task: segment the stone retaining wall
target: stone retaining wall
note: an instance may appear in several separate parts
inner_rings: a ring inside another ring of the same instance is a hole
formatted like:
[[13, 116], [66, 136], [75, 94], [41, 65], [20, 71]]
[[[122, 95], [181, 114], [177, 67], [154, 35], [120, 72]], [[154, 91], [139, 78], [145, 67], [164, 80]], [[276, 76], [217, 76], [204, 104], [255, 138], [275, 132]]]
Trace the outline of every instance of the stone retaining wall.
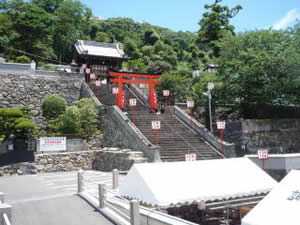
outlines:
[[156, 161], [160, 161], [159, 146], [154, 145], [143, 135], [139, 129], [132, 124], [127, 116], [116, 106], [107, 107], [105, 117], [103, 122], [104, 130], [104, 142], [105, 146], [112, 146], [122, 148], [128, 148], [132, 149], [136, 151], [142, 151], [147, 158], [151, 162]]
[[17, 174], [21, 175], [26, 174], [33, 174], [41, 172], [52, 172], [73, 171], [81, 169], [88, 170], [94, 169], [102, 171], [112, 171], [112, 169], [129, 170], [133, 163], [139, 163], [147, 161], [143, 156], [143, 152], [136, 152], [129, 149], [109, 148], [104, 148], [100, 150], [88, 151], [74, 152], [52, 153], [43, 153], [45, 154], [37, 153], [35, 155], [35, 161], [28, 163], [19, 163], [7, 166], [0, 167], [0, 176], [12, 175]]
[[0, 107], [20, 107], [25, 106], [29, 108], [36, 122], [42, 122], [43, 120], [41, 113], [41, 104], [44, 97], [49, 95], [56, 94], [62, 95], [66, 99], [68, 103], [72, 103], [80, 98], [80, 92], [83, 80], [77, 76], [61, 76], [54, 73], [52, 76], [48, 75], [22, 74], [22, 73], [17, 74], [13, 74], [5, 73], [1, 72], [0, 77]]

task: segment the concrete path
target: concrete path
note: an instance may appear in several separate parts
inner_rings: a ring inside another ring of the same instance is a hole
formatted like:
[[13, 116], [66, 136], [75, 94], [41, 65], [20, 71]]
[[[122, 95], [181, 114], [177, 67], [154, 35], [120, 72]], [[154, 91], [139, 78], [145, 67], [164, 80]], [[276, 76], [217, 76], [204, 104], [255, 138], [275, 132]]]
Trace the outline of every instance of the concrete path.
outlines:
[[[76, 195], [77, 189], [77, 172], [65, 172], [63, 173], [54, 173], [23, 176], [1, 177], [0, 180], [0, 192], [6, 193], [6, 199], [5, 201], [13, 206], [13, 225], [56, 225], [60, 224], [69, 225], [84, 225], [112, 224], [99, 213], [82, 199]], [[84, 176], [88, 184], [89, 189], [96, 191], [99, 183], [105, 183], [109, 187], [111, 187], [112, 179], [111, 173], [95, 172], [86, 172]]]

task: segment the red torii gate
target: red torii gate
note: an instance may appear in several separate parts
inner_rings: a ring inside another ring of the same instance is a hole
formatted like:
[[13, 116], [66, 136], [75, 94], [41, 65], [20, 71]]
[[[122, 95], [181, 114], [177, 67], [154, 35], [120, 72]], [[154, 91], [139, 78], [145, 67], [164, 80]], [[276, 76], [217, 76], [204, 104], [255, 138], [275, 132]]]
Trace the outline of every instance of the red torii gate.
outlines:
[[124, 109], [125, 107], [125, 97], [124, 84], [147, 84], [148, 86], [148, 103], [151, 110], [152, 111], [157, 111], [158, 107], [158, 104], [156, 91], [156, 87], [159, 83], [159, 80], [160, 74], [143, 74], [137, 73], [121, 72], [109, 71], [109, 75], [111, 79], [111, 82], [118, 85], [118, 92], [116, 98], [116, 103], [115, 103], [120, 109]]

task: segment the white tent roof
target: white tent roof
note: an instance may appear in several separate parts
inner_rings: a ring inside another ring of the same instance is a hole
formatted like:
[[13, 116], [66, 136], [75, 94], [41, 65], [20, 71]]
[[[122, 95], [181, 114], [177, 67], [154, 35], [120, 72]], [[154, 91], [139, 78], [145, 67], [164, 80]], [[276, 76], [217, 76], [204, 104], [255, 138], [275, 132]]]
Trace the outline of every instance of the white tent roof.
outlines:
[[[242, 225], [299, 225], [300, 215], [299, 217], [300, 207], [300, 171], [293, 170], [260, 202], [257, 206], [244, 217], [242, 221]], [[298, 196], [298, 199], [289, 200], [293, 195], [296, 190], [299, 193], [293, 196]]]
[[88, 41], [78, 40], [75, 44], [76, 52], [77, 50], [78, 54], [83, 54], [95, 56], [109, 57], [114, 58], [123, 58], [125, 55], [124, 51], [120, 47], [119, 43], [103, 43], [92, 41]]
[[277, 182], [247, 158], [236, 158], [232, 159], [205, 160], [190, 162], [175, 162], [163, 163], [135, 164], [131, 169], [120, 186], [120, 195], [137, 199], [148, 204], [163, 206], [168, 206], [172, 204], [180, 204], [190, 203], [194, 201], [212, 201], [256, 195], [269, 192]]

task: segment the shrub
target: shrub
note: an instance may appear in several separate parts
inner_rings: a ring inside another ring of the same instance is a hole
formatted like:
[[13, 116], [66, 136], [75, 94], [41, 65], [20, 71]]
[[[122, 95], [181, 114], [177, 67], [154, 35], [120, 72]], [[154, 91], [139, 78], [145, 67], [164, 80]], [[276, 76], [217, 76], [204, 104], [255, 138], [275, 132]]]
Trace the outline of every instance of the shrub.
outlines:
[[31, 61], [32, 60], [28, 57], [24, 55], [16, 57], [15, 62], [18, 63], [30, 63]]
[[64, 114], [59, 117], [58, 128], [58, 130], [60, 133], [72, 135], [79, 135], [81, 132], [80, 116], [80, 112], [77, 106], [72, 106], [68, 107], [64, 113]]
[[63, 97], [56, 95], [51, 95], [46, 97], [45, 97], [42, 104], [42, 108], [43, 116], [47, 119], [49, 120], [57, 118], [57, 117], [65, 112], [67, 103]]

